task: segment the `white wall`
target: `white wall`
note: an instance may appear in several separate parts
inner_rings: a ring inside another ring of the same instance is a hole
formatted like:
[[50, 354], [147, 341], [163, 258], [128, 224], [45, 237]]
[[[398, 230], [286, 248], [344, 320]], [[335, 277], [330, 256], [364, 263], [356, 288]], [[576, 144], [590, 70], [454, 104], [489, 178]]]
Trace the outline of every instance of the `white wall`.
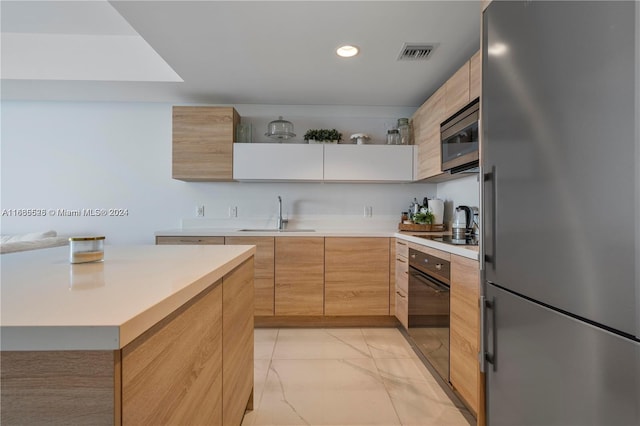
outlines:
[[[9, 234], [54, 229], [62, 234], [105, 234], [109, 243], [152, 243], [154, 231], [181, 227], [183, 219], [195, 218], [196, 204], [205, 205], [205, 219], [219, 219], [231, 226], [247, 218], [272, 218], [276, 210], [276, 195], [283, 196], [285, 212], [292, 218], [303, 214], [330, 218], [340, 215], [362, 217], [364, 205], [372, 206], [374, 217], [397, 218], [413, 198], [434, 197], [437, 186], [428, 184], [254, 183], [189, 183], [171, 179], [171, 105], [134, 103], [2, 102], [0, 209], [6, 214], [0, 220], [1, 234]], [[293, 122], [301, 136], [311, 124], [337, 123], [334, 128], [372, 132], [384, 131], [384, 124], [412, 114], [408, 108], [315, 107], [236, 105], [240, 115], [246, 114], [253, 123], [267, 123], [281, 114]], [[126, 217], [12, 217], [9, 209], [86, 209], [121, 208], [129, 210]], [[228, 206], [238, 206], [238, 219], [228, 219]]]
[[437, 197], [445, 201], [445, 209], [444, 222], [449, 224], [452, 220], [453, 212], [454, 208], [461, 205], [465, 205], [471, 207], [479, 207], [479, 189], [478, 174], [472, 174], [462, 178], [437, 184]]

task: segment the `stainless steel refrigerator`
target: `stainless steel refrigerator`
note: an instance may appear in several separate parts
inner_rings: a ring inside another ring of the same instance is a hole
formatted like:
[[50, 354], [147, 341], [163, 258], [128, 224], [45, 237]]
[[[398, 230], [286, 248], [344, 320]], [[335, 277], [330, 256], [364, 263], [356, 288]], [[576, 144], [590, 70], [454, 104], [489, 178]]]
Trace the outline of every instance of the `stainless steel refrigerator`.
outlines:
[[640, 115], [639, 2], [630, 1], [616, 2], [540, 1], [493, 1], [483, 14], [482, 140], [481, 144], [483, 237], [481, 251], [483, 282], [483, 356], [486, 373], [487, 423], [491, 425], [640, 425]]

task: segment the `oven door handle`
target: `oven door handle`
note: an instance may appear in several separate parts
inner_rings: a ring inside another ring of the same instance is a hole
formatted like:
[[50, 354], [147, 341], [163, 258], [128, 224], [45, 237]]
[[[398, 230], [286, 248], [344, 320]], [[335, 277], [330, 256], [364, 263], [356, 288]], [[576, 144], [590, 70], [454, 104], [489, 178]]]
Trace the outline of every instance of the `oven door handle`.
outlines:
[[438, 293], [442, 293], [450, 291], [449, 287], [440, 283], [434, 279], [425, 274], [418, 272], [414, 270], [410, 270], [410, 275], [415, 278], [419, 281], [433, 289]]

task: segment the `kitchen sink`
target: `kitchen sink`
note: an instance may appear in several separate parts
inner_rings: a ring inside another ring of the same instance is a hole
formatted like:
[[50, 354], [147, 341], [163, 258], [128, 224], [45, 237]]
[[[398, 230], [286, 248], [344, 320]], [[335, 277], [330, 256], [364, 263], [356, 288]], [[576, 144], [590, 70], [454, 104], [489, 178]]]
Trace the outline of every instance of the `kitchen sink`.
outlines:
[[255, 228], [257, 229], [241, 229], [237, 231], [242, 232], [315, 232], [315, 230], [313, 229], [285, 229], [281, 230], [273, 229], [259, 228]]

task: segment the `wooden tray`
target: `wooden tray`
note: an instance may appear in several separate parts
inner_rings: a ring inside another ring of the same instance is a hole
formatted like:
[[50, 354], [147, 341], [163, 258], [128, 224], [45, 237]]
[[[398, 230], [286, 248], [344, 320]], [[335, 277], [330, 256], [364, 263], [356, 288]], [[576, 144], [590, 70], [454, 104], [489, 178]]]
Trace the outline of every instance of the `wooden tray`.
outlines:
[[401, 231], [405, 231], [428, 232], [441, 232], [446, 230], [446, 224], [409, 224], [399, 223], [397, 228]]

